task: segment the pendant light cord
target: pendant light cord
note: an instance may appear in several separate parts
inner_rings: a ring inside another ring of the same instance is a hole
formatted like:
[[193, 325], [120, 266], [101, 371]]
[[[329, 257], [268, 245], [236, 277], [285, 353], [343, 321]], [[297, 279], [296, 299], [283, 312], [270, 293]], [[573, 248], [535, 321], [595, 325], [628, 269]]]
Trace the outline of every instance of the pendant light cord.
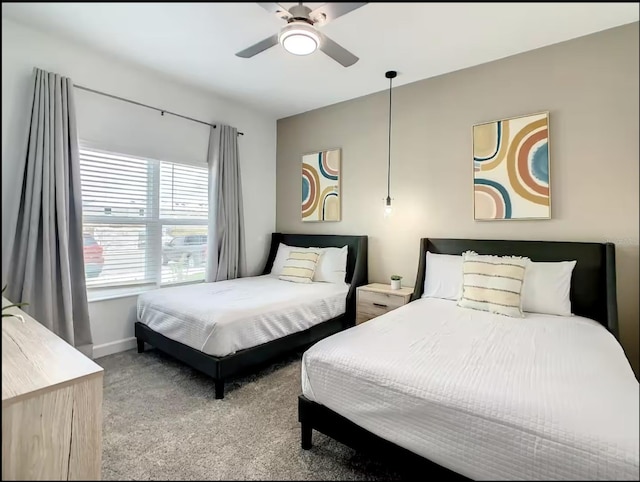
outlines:
[[390, 192], [390, 177], [391, 155], [391, 141], [392, 119], [392, 81], [397, 75], [397, 71], [389, 71], [385, 73], [385, 77], [389, 79], [389, 116], [388, 123], [389, 127], [388, 138], [388, 168], [387, 189], [387, 193], [386, 204], [389, 208], [391, 203]]
[[393, 78], [391, 76], [389, 79], [390, 84], [389, 85], [389, 120], [388, 125], [389, 123], [388, 142], [388, 192], [387, 199], [391, 198], [390, 197], [390, 172], [391, 150], [391, 140], [392, 110], [392, 82]]

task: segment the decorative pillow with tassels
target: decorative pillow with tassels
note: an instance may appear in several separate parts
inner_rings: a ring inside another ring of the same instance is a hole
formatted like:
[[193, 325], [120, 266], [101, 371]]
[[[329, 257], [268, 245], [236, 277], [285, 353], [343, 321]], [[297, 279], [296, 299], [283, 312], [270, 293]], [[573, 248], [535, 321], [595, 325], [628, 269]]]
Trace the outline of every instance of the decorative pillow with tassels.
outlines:
[[514, 317], [523, 317], [522, 306], [522, 291], [525, 273], [529, 258], [513, 256], [503, 256], [479, 255], [472, 251], [463, 252], [463, 280], [462, 293], [457, 306]]
[[282, 280], [300, 283], [312, 283], [313, 278], [321, 252], [310, 249], [306, 249], [303, 251], [297, 251], [293, 248], [286, 261], [278, 279]]

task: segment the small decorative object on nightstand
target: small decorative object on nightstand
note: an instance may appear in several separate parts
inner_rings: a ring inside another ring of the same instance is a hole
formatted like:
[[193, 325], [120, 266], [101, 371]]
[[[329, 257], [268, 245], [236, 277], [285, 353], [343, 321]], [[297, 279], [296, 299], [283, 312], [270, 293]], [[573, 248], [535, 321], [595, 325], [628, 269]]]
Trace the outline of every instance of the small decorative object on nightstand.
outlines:
[[397, 275], [393, 275], [390, 277], [391, 281], [391, 289], [396, 290], [401, 288], [401, 284], [402, 276]]
[[411, 296], [413, 292], [413, 288], [406, 288], [392, 289], [390, 285], [384, 284], [375, 283], [358, 287], [356, 291], [357, 295], [357, 308], [356, 325], [386, 313], [406, 304], [410, 301]]

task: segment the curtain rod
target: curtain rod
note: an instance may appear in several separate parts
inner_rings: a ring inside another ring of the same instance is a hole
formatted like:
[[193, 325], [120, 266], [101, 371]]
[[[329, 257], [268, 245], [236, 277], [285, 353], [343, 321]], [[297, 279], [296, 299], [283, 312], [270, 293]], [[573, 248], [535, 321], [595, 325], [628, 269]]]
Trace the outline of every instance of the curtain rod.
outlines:
[[[193, 118], [179, 114], [135, 101], [114, 95], [89, 88], [80, 85], [74, 84], [75, 88], [86, 91], [112, 98], [154, 110], [159, 111], [161, 115], [168, 114], [188, 120], [198, 123], [211, 126], [211, 127], [216, 128], [216, 124], [212, 124]], [[244, 132], [238, 132], [238, 135], [244, 135]]]

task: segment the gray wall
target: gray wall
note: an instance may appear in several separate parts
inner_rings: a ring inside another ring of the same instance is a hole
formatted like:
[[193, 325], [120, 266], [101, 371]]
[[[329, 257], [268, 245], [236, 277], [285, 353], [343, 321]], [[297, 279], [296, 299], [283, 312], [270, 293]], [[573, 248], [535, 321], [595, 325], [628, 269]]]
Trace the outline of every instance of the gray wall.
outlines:
[[[357, 234], [370, 235], [369, 265], [371, 281], [385, 282], [392, 273], [404, 275], [406, 285], [413, 285], [417, 268], [419, 237], [599, 241], [616, 242], [618, 291], [622, 343], [637, 375], [638, 371], [639, 191], [639, 127], [638, 22], [628, 25], [441, 76], [394, 88], [391, 188], [395, 211], [387, 220], [383, 216], [383, 199], [386, 194], [388, 92], [380, 92], [278, 121], [276, 229], [286, 232]], [[473, 216], [471, 155], [473, 123], [550, 110], [550, 140], [552, 220], [475, 222]], [[342, 147], [342, 222], [332, 223], [301, 223], [301, 154], [329, 147]]]

